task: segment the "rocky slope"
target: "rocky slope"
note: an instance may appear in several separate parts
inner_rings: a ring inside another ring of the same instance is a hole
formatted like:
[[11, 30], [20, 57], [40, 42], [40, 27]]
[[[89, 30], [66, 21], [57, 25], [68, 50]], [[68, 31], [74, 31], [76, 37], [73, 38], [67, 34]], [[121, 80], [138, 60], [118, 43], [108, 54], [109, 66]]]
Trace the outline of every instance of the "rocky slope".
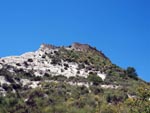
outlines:
[[[32, 88], [40, 87], [40, 83], [43, 79], [43, 77], [45, 81], [57, 81], [58, 78], [65, 78], [64, 82], [65, 81], [73, 85], [85, 85], [89, 88], [89, 84], [87, 79], [89, 75], [95, 75], [101, 78], [103, 82], [101, 85], [102, 88], [116, 88], [121, 87], [121, 84], [117, 83], [118, 79], [121, 83], [122, 80], [120, 76], [126, 77], [127, 78], [125, 75], [125, 70], [124, 70], [117, 66], [111, 63], [111, 62], [102, 52], [97, 50], [97, 49], [90, 46], [91, 45], [76, 43], [74, 43], [70, 46], [62, 47], [58, 47], [51, 45], [46, 44], [42, 44], [38, 50], [34, 52], [29, 52], [24, 54], [20, 56], [13, 56], [2, 58], [0, 60], [0, 81], [1, 85], [6, 84], [10, 85], [12, 81], [19, 84], [20, 82], [22, 86], [23, 86], [27, 85]], [[5, 92], [5, 91], [1, 86], [1, 92]], [[9, 82], [8, 78], [11, 74], [11, 79]], [[19, 81], [18, 81], [14, 79], [19, 78]], [[7, 75], [6, 73], [11, 73]], [[116, 76], [111, 76], [111, 75], [115, 75]], [[78, 77], [78, 80], [74, 80], [77, 79]], [[45, 77], [50, 77], [48, 78]], [[73, 79], [70, 78], [75, 78]]]
[[[67, 77], [72, 76], [76, 76], [77, 74], [80, 76], [85, 76], [85, 77], [89, 74], [89, 70], [88, 70], [85, 68], [84, 68], [80, 70], [79, 69], [80, 73], [78, 72], [79, 64], [76, 62], [70, 61], [72, 62], [66, 61], [63, 59], [59, 59], [59, 63], [56, 62], [56, 65], [54, 61], [55, 59], [49, 57], [48, 55], [52, 55], [50, 56], [56, 58], [58, 56], [56, 55], [61, 48], [62, 50], [62, 47], [55, 47], [51, 45], [42, 44], [38, 51], [33, 52], [29, 52], [24, 54], [20, 56], [13, 56], [2, 58], [0, 60], [0, 69], [4, 68], [3, 67], [3, 66], [8, 65], [13, 67], [19, 70], [20, 69], [21, 69], [27, 72], [33, 71], [34, 75], [38, 76], [42, 76], [46, 73], [54, 75], [59, 75], [61, 74]], [[94, 49], [92, 48], [88, 45], [84, 45], [76, 43], [74, 43], [70, 48], [68, 47], [63, 48], [63, 49], [71, 51], [73, 50], [76, 51], [86, 51]], [[92, 71], [95, 72], [104, 80], [106, 75], [104, 72], [100, 72], [99, 70], [97, 71]], [[10, 72], [14, 72], [14, 71], [11, 67], [9, 70]], [[100, 53], [102, 56], [106, 58], [103, 54]], [[86, 65], [87, 68], [90, 65]], [[67, 66], [67, 70], [66, 68]]]
[[[108, 68], [112, 68], [113, 66], [110, 61], [103, 53], [88, 45], [86, 44], [74, 43], [70, 46], [64, 47], [58, 47], [51, 45], [46, 44], [42, 44], [38, 50], [34, 52], [30, 52], [23, 54], [20, 56], [15, 56], [5, 57], [0, 59], [0, 68], [1, 72], [3, 70], [7, 71], [16, 76], [18, 76], [18, 73], [27, 76], [43, 77], [47, 75], [58, 76], [62, 75], [68, 78], [71, 77], [80, 77], [87, 78], [90, 73], [93, 73], [99, 76], [104, 81], [108, 73], [106, 70]], [[37, 84], [40, 82], [31, 81], [25, 77], [21, 78], [20, 76], [20, 80], [23, 85], [31, 84], [29, 85], [33, 88], [37, 87]], [[0, 81], [1, 85], [6, 84], [12, 84], [7, 81], [5, 76], [1, 73], [0, 78], [1, 77]], [[80, 84], [86, 84], [81, 81]], [[94, 57], [92, 56], [95, 55]], [[105, 86], [108, 87], [110, 86]], [[3, 92], [2, 88], [1, 89]]]
[[[118, 66], [112, 63], [108, 57], [106, 57], [102, 52], [86, 44], [74, 43], [70, 46], [66, 46], [58, 47], [51, 45], [46, 44], [42, 44], [38, 50], [34, 52], [29, 52], [24, 54], [20, 56], [13, 56], [2, 58], [0, 58], [0, 112], [5, 113], [99, 113], [133, 113], [134, 110], [137, 113], [149, 113], [150, 109], [150, 101], [148, 100], [150, 96], [149, 85], [138, 77], [135, 69], [131, 67], [125, 70]], [[137, 102], [142, 104], [137, 104]]]

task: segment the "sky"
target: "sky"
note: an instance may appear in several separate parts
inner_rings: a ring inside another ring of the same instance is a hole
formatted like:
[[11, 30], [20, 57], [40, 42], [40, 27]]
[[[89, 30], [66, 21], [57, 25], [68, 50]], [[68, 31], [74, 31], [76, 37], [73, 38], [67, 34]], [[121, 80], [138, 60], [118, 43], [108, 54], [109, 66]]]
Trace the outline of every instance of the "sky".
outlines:
[[20, 55], [25, 52], [34, 51], [38, 49], [42, 43], [52, 44], [57, 46], [68, 45], [72, 44], [73, 42], [77, 42], [89, 44], [95, 47], [99, 50], [103, 51], [104, 54], [110, 58], [113, 63], [118, 65], [125, 69], [129, 66], [135, 67], [139, 77], [149, 82], [150, 80], [150, 6], [150, 0], [1, 0], [0, 3], [0, 57], [15, 55]]

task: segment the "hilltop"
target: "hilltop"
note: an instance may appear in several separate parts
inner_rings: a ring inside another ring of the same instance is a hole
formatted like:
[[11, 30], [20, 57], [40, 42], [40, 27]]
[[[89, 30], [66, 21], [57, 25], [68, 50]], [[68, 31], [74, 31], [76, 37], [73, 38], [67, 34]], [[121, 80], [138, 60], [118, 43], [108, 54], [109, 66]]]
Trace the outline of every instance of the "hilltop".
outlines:
[[[91, 46], [87, 44], [74, 43], [69, 46], [64, 46], [58, 47], [53, 45], [47, 44], [42, 44], [38, 50], [33, 52], [28, 52], [23, 54], [19, 56], [12, 56], [8, 57], [0, 58], [0, 92], [1, 96], [0, 105], [0, 112], [21, 113], [35, 113], [95, 113], [99, 112], [104, 113], [114, 113], [118, 112], [120, 113], [133, 112], [127, 107], [131, 107], [130, 103], [135, 102], [129, 99], [141, 99], [141, 92], [137, 89], [142, 88], [142, 95], [146, 96], [142, 102], [144, 106], [148, 107], [149, 103], [147, 100], [149, 99], [150, 95], [148, 91], [145, 93], [148, 95], [144, 95], [145, 88], [149, 90], [149, 84], [144, 81], [138, 77], [138, 75], [133, 67], [129, 67], [125, 70], [113, 63], [111, 61], [104, 53]], [[131, 106], [138, 111], [146, 111], [143, 109], [141, 109]], [[114, 107], [119, 105], [123, 108]]]

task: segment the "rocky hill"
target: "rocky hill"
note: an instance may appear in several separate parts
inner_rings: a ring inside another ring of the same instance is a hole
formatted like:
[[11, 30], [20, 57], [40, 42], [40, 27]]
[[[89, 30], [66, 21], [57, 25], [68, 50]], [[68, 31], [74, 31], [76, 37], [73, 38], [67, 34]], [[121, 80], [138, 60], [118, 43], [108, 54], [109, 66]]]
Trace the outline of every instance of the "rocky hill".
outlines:
[[[98, 101], [102, 102], [102, 105], [109, 108], [109, 104], [114, 110], [113, 105], [117, 105], [121, 102], [124, 106], [121, 107], [128, 107], [124, 102], [128, 101], [129, 98], [139, 98], [137, 90], [141, 85], [149, 88], [149, 84], [139, 78], [134, 68], [130, 67], [126, 70], [112, 63], [109, 58], [100, 51], [94, 48], [87, 44], [74, 43], [70, 46], [57, 47], [53, 45], [46, 44], [42, 44], [38, 50], [34, 52], [29, 52], [24, 54], [20, 56], [13, 56], [2, 58], [0, 58], [0, 92], [1, 96], [0, 101], [0, 111], [4, 113], [31, 113], [29, 112], [41, 113], [97, 113], [97, 110], [102, 113], [104, 113], [108, 109], [100, 108]], [[127, 113], [126, 111], [130, 112], [131, 109], [122, 109], [124, 110], [116, 113]], [[112, 110], [106, 113], [110, 113], [116, 112]], [[72, 109], [68, 109], [67, 105], [73, 108]], [[61, 108], [61, 104], [66, 105]], [[89, 99], [89, 103], [85, 99]], [[11, 109], [5, 109], [9, 107]], [[4, 100], [7, 99], [8, 101]]]

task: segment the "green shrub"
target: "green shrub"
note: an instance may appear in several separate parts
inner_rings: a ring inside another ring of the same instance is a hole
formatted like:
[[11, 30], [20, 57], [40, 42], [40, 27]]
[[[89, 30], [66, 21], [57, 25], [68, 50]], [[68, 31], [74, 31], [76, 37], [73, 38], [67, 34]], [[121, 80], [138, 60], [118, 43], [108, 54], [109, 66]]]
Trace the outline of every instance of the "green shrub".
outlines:
[[95, 85], [98, 85], [103, 82], [102, 78], [98, 76], [99, 75], [92, 73], [94, 74], [89, 74], [87, 78], [89, 82], [92, 82], [94, 86]]
[[131, 78], [137, 80], [138, 80], [138, 76], [135, 69], [132, 67], [128, 67], [126, 71], [127, 75]]

